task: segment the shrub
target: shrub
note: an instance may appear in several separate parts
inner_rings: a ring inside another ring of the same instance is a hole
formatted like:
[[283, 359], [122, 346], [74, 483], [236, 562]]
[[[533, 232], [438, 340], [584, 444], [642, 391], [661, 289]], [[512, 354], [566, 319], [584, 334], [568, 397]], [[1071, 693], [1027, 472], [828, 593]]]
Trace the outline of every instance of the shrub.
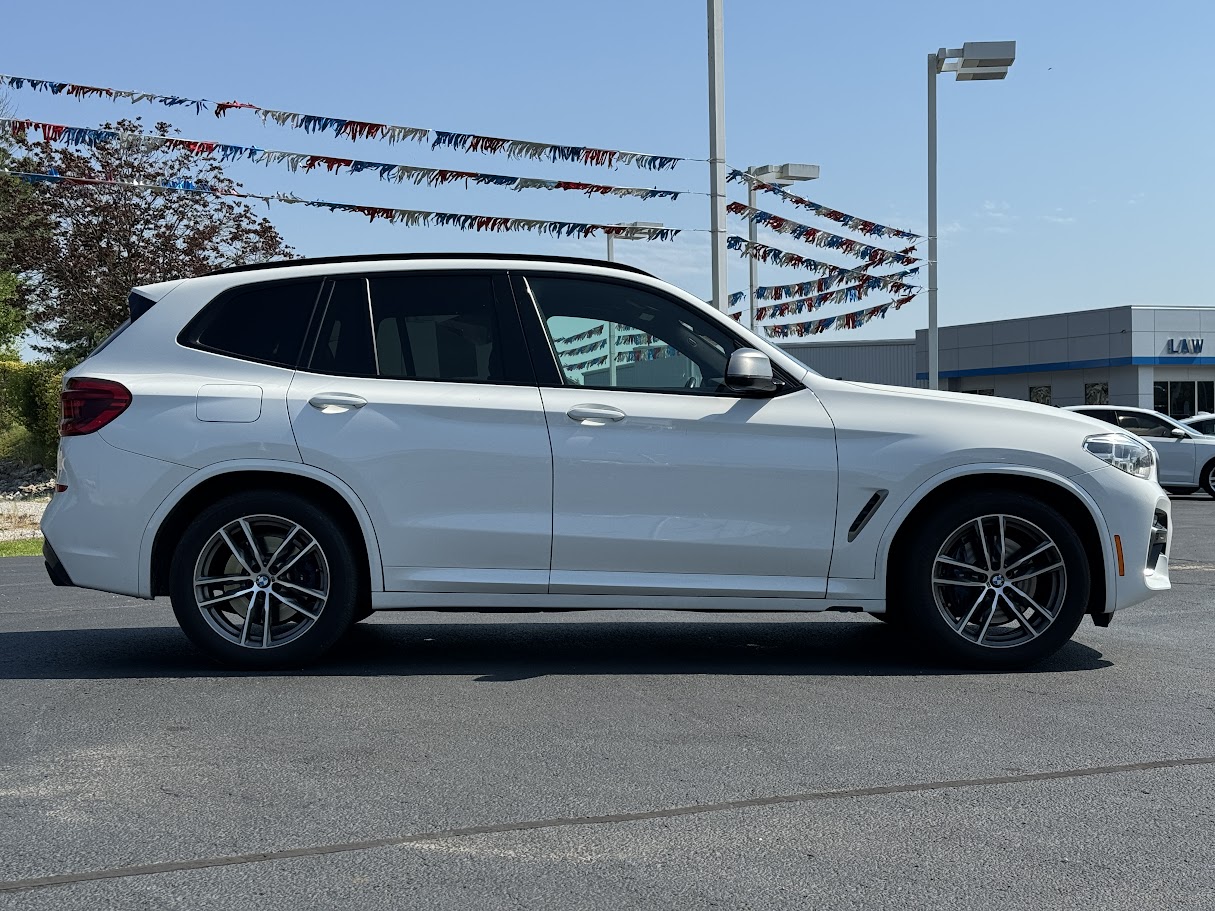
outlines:
[[0, 363], [0, 421], [3, 427], [22, 426], [28, 431], [30, 445], [43, 465], [53, 466], [58, 442], [58, 429], [60, 414], [60, 392], [64, 375], [59, 369], [47, 363], [25, 363], [9, 361]]

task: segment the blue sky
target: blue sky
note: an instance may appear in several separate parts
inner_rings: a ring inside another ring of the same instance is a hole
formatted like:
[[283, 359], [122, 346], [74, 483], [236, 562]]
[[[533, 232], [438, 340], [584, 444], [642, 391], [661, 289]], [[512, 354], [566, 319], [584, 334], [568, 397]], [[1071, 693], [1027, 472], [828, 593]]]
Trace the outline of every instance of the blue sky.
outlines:
[[[850, 213], [923, 233], [925, 229], [925, 57], [932, 50], [973, 40], [1017, 40], [1019, 56], [1008, 80], [998, 83], [939, 83], [942, 324], [1123, 304], [1211, 305], [1210, 285], [1193, 277], [1208, 268], [1208, 224], [1215, 192], [1209, 35], [1215, 33], [1215, 5], [1204, 2], [924, 2], [815, 3], [726, 0], [727, 160], [735, 167], [785, 161], [818, 163], [823, 177], [794, 191]], [[596, 2], [446, 0], [442, 3], [114, 3], [59, 2], [49, 24], [45, 11], [19, 6], [5, 14], [9, 35], [0, 71], [11, 74], [218, 100], [238, 99], [266, 107], [480, 134], [707, 158], [705, 3], [700, 0]], [[271, 127], [237, 112], [220, 121], [208, 114], [17, 92], [11, 98], [20, 117], [89, 126], [130, 113], [171, 120], [186, 137], [392, 162], [594, 182], [707, 191], [707, 165], [691, 162], [661, 173], [512, 161], [503, 156], [433, 152], [425, 145], [340, 140]], [[676, 201], [593, 198], [574, 193], [386, 184], [371, 175], [292, 174], [280, 169], [243, 164], [232, 171], [248, 190], [377, 205], [591, 222], [654, 221], [685, 229], [708, 228], [708, 198], [691, 194]], [[603, 241], [462, 233], [454, 229], [409, 229], [301, 207], [274, 206], [268, 213], [291, 244], [306, 255], [415, 250], [491, 250], [602, 256]], [[616, 255], [706, 298], [710, 292], [708, 235], [690, 231], [672, 244], [619, 242]], [[882, 322], [825, 338], [908, 337], [927, 320], [923, 297]], [[760, 233], [763, 242], [822, 259], [832, 258], [789, 237]], [[810, 273], [760, 266], [761, 283], [801, 281]], [[769, 197], [760, 205], [794, 219], [831, 227]], [[730, 265], [731, 291], [746, 288], [746, 263], [734, 257]]]

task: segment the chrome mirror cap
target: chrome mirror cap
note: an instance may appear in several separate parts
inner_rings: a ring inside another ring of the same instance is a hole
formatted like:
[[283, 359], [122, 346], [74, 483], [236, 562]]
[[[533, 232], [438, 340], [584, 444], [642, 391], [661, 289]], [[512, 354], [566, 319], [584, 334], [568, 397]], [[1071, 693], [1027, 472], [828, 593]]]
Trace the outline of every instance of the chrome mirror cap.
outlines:
[[726, 384], [731, 390], [758, 393], [771, 393], [777, 389], [771, 362], [767, 355], [755, 349], [743, 348], [733, 352], [730, 357], [725, 378]]

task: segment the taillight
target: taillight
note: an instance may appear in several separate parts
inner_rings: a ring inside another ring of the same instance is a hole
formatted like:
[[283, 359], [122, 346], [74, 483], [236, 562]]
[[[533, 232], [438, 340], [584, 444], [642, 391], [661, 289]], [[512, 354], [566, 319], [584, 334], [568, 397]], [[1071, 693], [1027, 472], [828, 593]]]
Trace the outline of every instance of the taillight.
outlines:
[[131, 404], [132, 396], [128, 389], [121, 384], [113, 381], [88, 378], [73, 378], [68, 381], [67, 387], [61, 394], [60, 437], [90, 434], [109, 424]]

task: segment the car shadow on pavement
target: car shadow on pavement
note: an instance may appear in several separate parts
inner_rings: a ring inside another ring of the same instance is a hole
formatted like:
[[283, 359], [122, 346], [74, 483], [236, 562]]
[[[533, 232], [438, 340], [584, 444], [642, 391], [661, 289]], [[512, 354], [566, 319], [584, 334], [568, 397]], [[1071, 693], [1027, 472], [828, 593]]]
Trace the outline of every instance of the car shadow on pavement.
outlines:
[[[479, 682], [502, 683], [552, 675], [930, 676], [976, 673], [943, 665], [920, 653], [913, 639], [872, 619], [824, 622], [647, 621], [549, 622], [410, 622], [393, 618], [357, 625], [327, 657], [306, 668], [282, 671], [246, 672], [225, 670], [195, 651], [175, 627], [125, 628], [0, 633], [0, 679], [78, 679], [251, 676], [470, 676]], [[1052, 673], [1101, 669], [1113, 664], [1092, 647], [1073, 641], [1027, 673]]]

